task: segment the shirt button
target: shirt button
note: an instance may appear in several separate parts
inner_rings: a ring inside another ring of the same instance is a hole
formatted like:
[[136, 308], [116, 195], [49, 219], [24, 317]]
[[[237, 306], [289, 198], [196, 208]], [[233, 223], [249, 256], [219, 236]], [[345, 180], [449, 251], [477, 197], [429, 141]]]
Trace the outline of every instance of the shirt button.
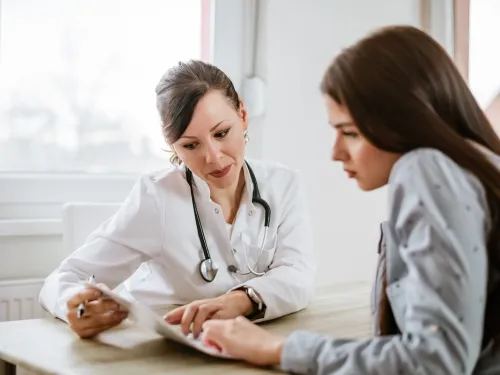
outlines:
[[248, 215], [251, 216], [253, 215], [253, 211], [249, 211]]
[[219, 213], [219, 209], [217, 208], [215, 208], [215, 213], [218, 214]]

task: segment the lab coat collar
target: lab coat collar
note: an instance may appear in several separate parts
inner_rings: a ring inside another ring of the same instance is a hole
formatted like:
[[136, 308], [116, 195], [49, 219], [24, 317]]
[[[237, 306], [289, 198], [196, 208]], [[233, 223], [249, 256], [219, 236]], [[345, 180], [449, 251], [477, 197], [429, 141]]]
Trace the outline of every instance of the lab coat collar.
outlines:
[[[244, 163], [243, 166], [245, 185], [243, 194], [242, 198], [242, 202], [246, 203], [253, 207], [252, 199], [253, 189], [254, 189], [251, 177], [246, 163]], [[193, 177], [194, 185], [198, 190], [200, 195], [204, 201], [210, 201], [210, 190], [208, 184], [201, 178], [194, 173], [193, 172]]]

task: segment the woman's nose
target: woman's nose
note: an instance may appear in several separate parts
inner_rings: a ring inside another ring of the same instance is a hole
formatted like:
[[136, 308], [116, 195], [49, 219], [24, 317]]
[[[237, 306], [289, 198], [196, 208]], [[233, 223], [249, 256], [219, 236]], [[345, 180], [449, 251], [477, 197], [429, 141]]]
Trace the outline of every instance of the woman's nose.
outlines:
[[343, 146], [339, 140], [339, 137], [337, 137], [334, 142], [332, 149], [332, 153], [331, 158], [334, 161], [345, 161], [346, 157], [346, 153]]

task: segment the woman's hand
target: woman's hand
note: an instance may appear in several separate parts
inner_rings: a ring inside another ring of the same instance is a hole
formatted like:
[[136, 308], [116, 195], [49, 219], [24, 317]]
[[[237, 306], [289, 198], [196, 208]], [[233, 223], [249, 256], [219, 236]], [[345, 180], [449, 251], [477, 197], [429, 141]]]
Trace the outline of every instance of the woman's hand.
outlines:
[[281, 361], [281, 354], [284, 342], [284, 339], [273, 335], [262, 328], [252, 323], [245, 318], [240, 316], [235, 319], [227, 320], [213, 320], [205, 322], [203, 326], [203, 340], [206, 345], [213, 346], [235, 358], [244, 360], [255, 365], [264, 366], [280, 365]]
[[187, 335], [192, 331], [194, 338], [198, 337], [201, 332], [202, 326], [204, 322], [210, 319], [230, 319], [242, 315], [249, 315], [253, 310], [252, 302], [245, 292], [241, 291], [233, 291], [216, 298], [195, 301], [191, 303], [173, 310], [164, 316], [164, 320], [170, 324], [180, 324], [182, 332]]
[[[127, 312], [119, 311], [120, 307], [116, 302], [110, 299], [101, 299], [102, 292], [88, 285], [84, 290], [76, 294], [67, 301], [67, 306], [68, 310], [66, 315], [70, 328], [82, 338], [90, 338], [121, 323], [127, 316]], [[77, 317], [77, 313], [78, 307], [82, 302], [85, 303], [85, 310], [84, 315], [80, 318]]]

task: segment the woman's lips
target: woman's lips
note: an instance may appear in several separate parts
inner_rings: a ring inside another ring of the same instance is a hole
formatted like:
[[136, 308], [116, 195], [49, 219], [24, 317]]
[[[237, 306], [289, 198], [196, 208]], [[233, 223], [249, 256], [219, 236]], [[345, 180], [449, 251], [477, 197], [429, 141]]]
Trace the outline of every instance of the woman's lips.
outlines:
[[347, 174], [349, 178], [354, 178], [356, 175], [356, 173], [348, 170], [345, 170], [345, 171]]

